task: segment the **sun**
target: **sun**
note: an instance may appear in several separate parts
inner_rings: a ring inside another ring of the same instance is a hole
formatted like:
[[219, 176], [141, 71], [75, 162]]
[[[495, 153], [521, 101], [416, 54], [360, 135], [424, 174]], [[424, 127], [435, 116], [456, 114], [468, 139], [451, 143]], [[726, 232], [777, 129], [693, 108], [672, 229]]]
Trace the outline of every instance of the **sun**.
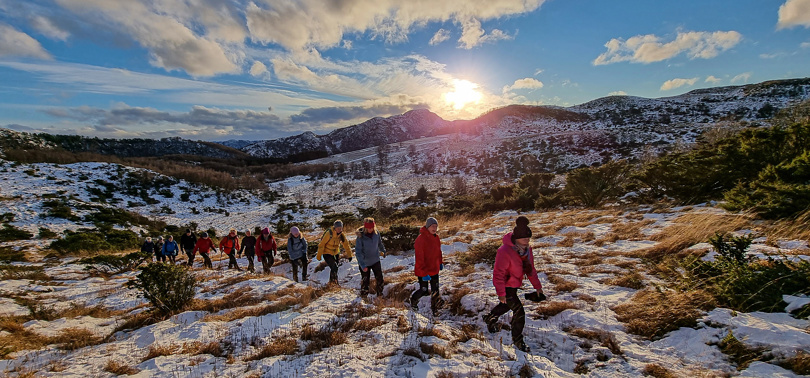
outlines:
[[478, 84], [465, 80], [456, 79], [453, 82], [456, 89], [452, 92], [448, 92], [444, 94], [445, 101], [453, 106], [455, 110], [460, 110], [470, 103], [477, 103], [481, 100], [482, 94], [475, 89], [478, 88]]

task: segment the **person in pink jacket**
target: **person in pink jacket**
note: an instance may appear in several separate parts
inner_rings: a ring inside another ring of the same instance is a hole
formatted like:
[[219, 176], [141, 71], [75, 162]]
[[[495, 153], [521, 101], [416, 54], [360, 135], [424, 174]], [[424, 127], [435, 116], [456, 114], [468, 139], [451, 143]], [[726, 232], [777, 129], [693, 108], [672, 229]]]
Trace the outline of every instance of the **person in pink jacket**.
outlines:
[[529, 220], [524, 216], [519, 216], [516, 221], [516, 227], [503, 237], [503, 244], [497, 251], [493, 274], [493, 283], [500, 303], [487, 314], [482, 316], [489, 332], [494, 333], [500, 330], [497, 321], [500, 316], [512, 309], [513, 314], [511, 324], [512, 339], [515, 347], [524, 352], [529, 352], [529, 348], [523, 340], [523, 331], [525, 324], [525, 313], [523, 305], [517, 295], [517, 290], [522, 286], [524, 277], [527, 277], [536, 291], [525, 295], [526, 299], [536, 302], [539, 302], [546, 299], [535, 267], [532, 250], [529, 245], [532, 232], [528, 226]]

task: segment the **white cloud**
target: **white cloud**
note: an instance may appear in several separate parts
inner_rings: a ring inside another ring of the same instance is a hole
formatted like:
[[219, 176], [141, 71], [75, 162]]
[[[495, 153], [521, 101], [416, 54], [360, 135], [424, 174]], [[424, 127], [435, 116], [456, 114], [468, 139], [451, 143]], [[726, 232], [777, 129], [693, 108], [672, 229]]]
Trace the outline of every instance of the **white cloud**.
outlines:
[[466, 49], [471, 49], [476, 46], [486, 43], [493, 43], [502, 40], [506, 40], [513, 39], [514, 37], [498, 29], [493, 29], [490, 34], [486, 34], [481, 25], [481, 23], [477, 18], [472, 18], [462, 22], [462, 36], [458, 39], [459, 47]]
[[625, 96], [628, 94], [624, 91], [620, 91], [622, 90], [618, 91], [614, 91], [607, 94], [610, 96]]
[[723, 80], [711, 75], [707, 77], [704, 82], [709, 83], [715, 84]]
[[734, 84], [741, 83], [747, 83], [751, 77], [752, 76], [752, 72], [747, 72], [735, 76], [729, 81]]
[[804, 42], [800, 44], [800, 47], [803, 48], [810, 48], [810, 42]]
[[441, 43], [449, 39], [450, 37], [450, 33], [447, 29], [440, 28], [434, 35], [429, 42], [429, 45], [433, 46]]
[[778, 11], [778, 19], [777, 28], [780, 29], [798, 26], [810, 27], [810, 0], [788, 0], [782, 5], [781, 5]]
[[662, 38], [651, 34], [634, 36], [625, 41], [620, 39], [612, 39], [605, 44], [607, 51], [596, 58], [592, 63], [596, 65], [602, 65], [620, 62], [649, 63], [667, 60], [683, 53], [687, 55], [689, 59], [708, 59], [716, 57], [718, 54], [735, 46], [742, 40], [742, 35], [735, 31], [717, 31], [715, 32], [679, 32], [673, 41], [663, 43]]
[[63, 41], [66, 41], [70, 34], [69, 32], [62, 29], [58, 26], [54, 24], [51, 20], [42, 16], [38, 15], [31, 18], [31, 26], [44, 35], [50, 38]]
[[545, 71], [542, 69], [537, 69], [534, 74], [534, 76], [536, 76], [542, 73], [543, 72]]
[[342, 43], [342, 47], [347, 50], [351, 50], [353, 47], [353, 42], [350, 40], [343, 40]]
[[267, 68], [266, 65], [261, 62], [257, 61], [255, 61], [251, 67], [249, 72], [252, 76], [256, 77], [261, 75], [267, 72]]
[[525, 89], [534, 90], [538, 89], [543, 88], [544, 84], [540, 81], [533, 78], [523, 78], [521, 79], [515, 80], [513, 84], [508, 86], [503, 86], [502, 92], [505, 93], [520, 89]]
[[51, 59], [50, 55], [41, 45], [38, 41], [27, 34], [19, 31], [6, 24], [0, 23], [0, 57], [30, 57], [42, 59]]
[[668, 80], [661, 85], [660, 89], [662, 91], [666, 91], [678, 88], [684, 86], [692, 86], [697, 82], [698, 78], [697, 77], [688, 79], [683, 78], [679, 78]]

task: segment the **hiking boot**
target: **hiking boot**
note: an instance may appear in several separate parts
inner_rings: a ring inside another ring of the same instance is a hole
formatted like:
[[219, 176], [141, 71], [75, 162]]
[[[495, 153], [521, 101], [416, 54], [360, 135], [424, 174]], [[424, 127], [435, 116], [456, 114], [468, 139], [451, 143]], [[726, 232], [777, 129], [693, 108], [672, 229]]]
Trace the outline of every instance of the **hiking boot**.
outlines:
[[516, 349], [521, 351], [525, 353], [529, 353], [530, 352], [530, 348], [527, 346], [523, 340], [518, 340], [514, 342], [514, 345]]
[[414, 312], [418, 312], [418, 300], [416, 301], [414, 301], [410, 298], [409, 298], [405, 300], [405, 304], [410, 307]]
[[486, 323], [488, 332], [491, 333], [496, 333], [500, 331], [500, 328], [497, 322], [497, 318], [494, 317], [490, 314], [484, 314], [486, 315], [482, 315], [482, 320]]

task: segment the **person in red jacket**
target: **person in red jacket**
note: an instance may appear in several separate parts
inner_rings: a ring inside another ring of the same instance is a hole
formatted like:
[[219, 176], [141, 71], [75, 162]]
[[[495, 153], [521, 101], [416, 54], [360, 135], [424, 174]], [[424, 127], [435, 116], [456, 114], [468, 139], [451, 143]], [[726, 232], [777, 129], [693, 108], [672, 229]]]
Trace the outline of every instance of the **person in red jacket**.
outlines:
[[208, 255], [209, 251], [212, 250], [217, 251], [213, 243], [206, 232], [202, 232], [200, 236], [202, 236], [197, 241], [192, 252], [192, 257], [190, 261], [190, 267], [193, 262], [193, 257], [198, 251], [203, 258], [203, 263], [205, 268], [214, 269], [210, 258]]
[[440, 238], [437, 234], [438, 227], [438, 223], [435, 218], [431, 217], [426, 220], [425, 226], [420, 229], [420, 234], [417, 238], [414, 245], [415, 249], [415, 264], [414, 273], [418, 279], [419, 289], [414, 292], [410, 299], [410, 305], [416, 311], [418, 311], [418, 303], [421, 298], [428, 294], [428, 283], [430, 285], [431, 309], [434, 315], [442, 305], [443, 301], [440, 296], [439, 291], [439, 271], [443, 269], [443, 263]]
[[525, 295], [526, 299], [536, 302], [539, 302], [546, 299], [535, 267], [532, 250], [529, 244], [532, 233], [528, 226], [529, 220], [524, 216], [519, 216], [516, 221], [516, 227], [503, 237], [503, 244], [497, 251], [493, 274], [493, 283], [500, 303], [487, 314], [482, 317], [487, 326], [489, 332], [494, 333], [500, 330], [496, 320], [511, 309], [513, 313], [511, 324], [512, 339], [515, 347], [520, 351], [529, 352], [529, 348], [525, 343], [523, 337], [523, 331], [525, 324], [525, 313], [523, 305], [517, 295], [517, 291], [522, 285], [524, 276], [528, 277], [536, 291]]
[[228, 269], [234, 268], [238, 271], [241, 271], [236, 260], [236, 256], [240, 249], [239, 240], [236, 230], [232, 228], [229, 230], [229, 234], [220, 241], [219, 246], [222, 251], [228, 255], [229, 259]]
[[267, 274], [272, 266], [274, 265], [274, 257], [277, 253], [277, 245], [273, 236], [270, 232], [269, 228], [265, 227], [261, 232], [261, 236], [257, 239], [255, 251], [258, 258], [261, 262], [263, 267], [263, 273]]

